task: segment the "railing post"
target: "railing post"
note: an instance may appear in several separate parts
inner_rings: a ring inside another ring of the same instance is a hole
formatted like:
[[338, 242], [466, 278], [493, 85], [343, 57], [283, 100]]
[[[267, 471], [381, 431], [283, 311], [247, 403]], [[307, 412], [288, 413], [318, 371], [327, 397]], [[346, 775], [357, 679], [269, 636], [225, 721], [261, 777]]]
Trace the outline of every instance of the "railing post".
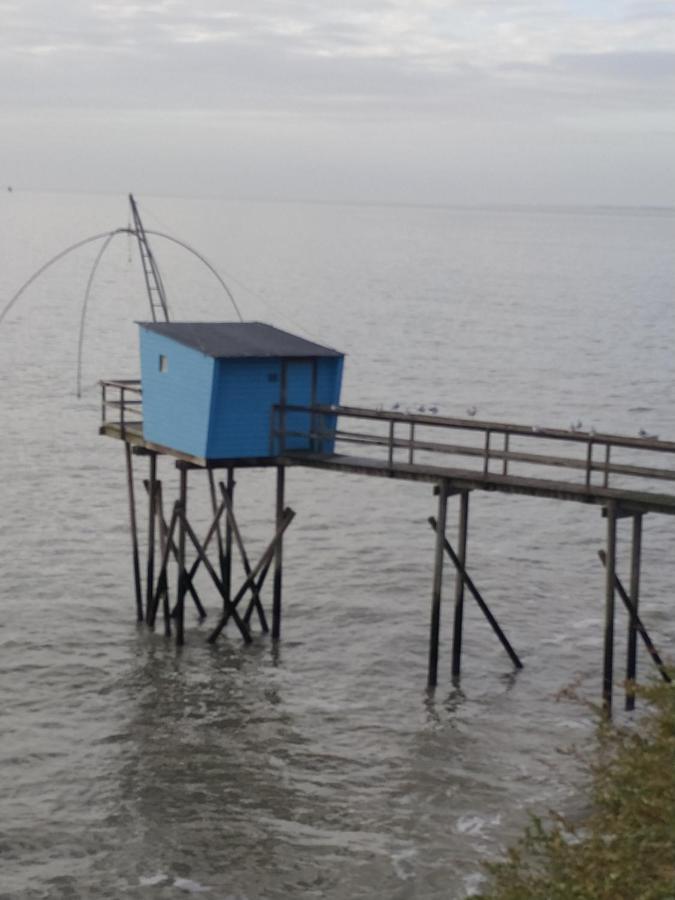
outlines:
[[413, 466], [414, 460], [414, 447], [415, 427], [415, 423], [411, 421], [410, 425], [409, 446], [409, 464]]
[[591, 485], [592, 469], [593, 440], [589, 439], [587, 448], [586, 461], [586, 472], [585, 481], [587, 488]]
[[508, 457], [509, 451], [510, 435], [508, 431], [504, 433], [504, 449], [503, 470], [503, 474], [505, 477], [508, 473]]
[[392, 467], [393, 463], [394, 443], [394, 436], [395, 420], [392, 419], [390, 422], [389, 432], [388, 447], [388, 466]]
[[121, 432], [124, 437], [126, 432], [125, 419], [125, 390], [124, 386], [120, 386], [120, 422]]
[[101, 420], [102, 426], [106, 421], [106, 402], [107, 398], [106, 389], [106, 382], [101, 382], [102, 391], [101, 400]]
[[485, 439], [484, 458], [483, 473], [487, 474], [489, 470], [490, 448], [490, 444], [491, 430], [488, 428], [486, 431]]
[[603, 485], [606, 489], [609, 484], [609, 475], [610, 471], [609, 469], [610, 459], [611, 445], [608, 440], [606, 444], [605, 458], [604, 469], [604, 476]]

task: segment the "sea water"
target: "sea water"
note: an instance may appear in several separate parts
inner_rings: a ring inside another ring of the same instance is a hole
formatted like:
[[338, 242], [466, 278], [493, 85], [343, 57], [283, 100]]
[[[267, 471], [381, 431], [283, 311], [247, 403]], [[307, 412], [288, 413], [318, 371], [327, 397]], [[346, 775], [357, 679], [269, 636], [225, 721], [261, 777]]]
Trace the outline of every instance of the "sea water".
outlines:
[[[462, 684], [450, 679], [452, 572], [445, 571], [439, 687], [425, 690], [434, 536], [426, 520], [437, 509], [431, 486], [297, 469], [287, 474], [287, 502], [298, 512], [285, 541], [283, 641], [277, 647], [258, 633], [250, 648], [231, 630], [211, 648], [191, 608], [183, 650], [135, 623], [123, 444], [99, 436], [99, 379], [138, 375], [136, 321], [150, 318], [135, 244], [119, 235], [100, 262], [86, 310], [82, 399], [75, 398], [78, 338], [85, 290], [99, 244], [85, 244], [32, 283], [0, 326], [0, 784], [0, 898], [4, 900], [207, 897], [221, 900], [462, 898], [481, 887], [483, 866], [519, 835], [530, 814], [584, 809], [584, 773], [572, 748], [589, 746], [601, 684], [604, 581], [596, 550], [604, 545], [605, 525], [596, 506], [473, 492], [470, 514], [468, 569], [525, 663], [517, 674], [477, 608], [467, 598]], [[247, 319], [267, 321], [346, 352], [343, 401], [387, 409], [436, 405], [440, 413], [538, 425], [587, 427], [635, 435], [642, 429], [675, 440], [674, 374], [675, 211], [652, 209], [468, 209], [239, 203], [214, 198], [139, 198], [146, 227], [184, 240], [210, 260], [227, 281]], [[15, 193], [0, 197], [0, 303], [4, 304], [38, 267], [72, 243], [128, 224], [124, 197]], [[645, 521], [641, 609], [658, 648], [672, 660], [674, 652], [675, 521], [651, 515]], [[236, 316], [216, 279], [188, 252], [150, 235], [165, 278], [173, 319], [231, 320]], [[235, 490], [239, 522], [252, 557], [263, 550], [273, 528], [274, 476], [266, 471], [239, 471]], [[189, 503], [196, 523], [208, 523], [207, 486], [192, 476]], [[626, 617], [619, 613], [616, 703], [618, 714]], [[620, 522], [620, 575], [628, 574], [629, 524]], [[168, 499], [175, 488], [175, 468], [164, 459], [159, 467]], [[141, 466], [136, 484], [142, 533], [146, 527]], [[202, 580], [203, 597], [214, 619], [218, 600]], [[454, 540], [458, 502], [450, 499], [448, 534]], [[649, 659], [640, 655], [640, 674], [649, 675]]]

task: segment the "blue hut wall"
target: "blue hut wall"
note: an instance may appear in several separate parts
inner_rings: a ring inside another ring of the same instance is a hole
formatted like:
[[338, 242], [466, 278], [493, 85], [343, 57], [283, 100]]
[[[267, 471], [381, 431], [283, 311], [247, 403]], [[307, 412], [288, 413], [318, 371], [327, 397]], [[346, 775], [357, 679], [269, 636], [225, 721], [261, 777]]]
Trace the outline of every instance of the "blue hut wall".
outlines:
[[[145, 439], [188, 454], [200, 457], [206, 457], [215, 363], [214, 359], [157, 333], [140, 328], [141, 370], [143, 394], [143, 430]], [[160, 360], [163, 356], [165, 362], [161, 371]]]
[[[209, 435], [206, 456], [210, 458], [266, 457], [271, 455], [271, 420], [273, 407], [280, 402], [281, 380], [281, 360], [272, 358], [249, 358], [245, 359], [221, 359], [217, 361], [215, 383], [212, 398]], [[310, 405], [312, 389], [312, 359], [288, 359], [287, 364], [286, 400], [287, 404]], [[330, 358], [317, 359], [317, 402], [324, 404], [336, 404], [339, 400], [343, 358]], [[309, 415], [304, 413], [287, 413], [286, 430], [304, 433], [286, 441], [286, 449], [304, 449], [309, 447]], [[322, 452], [332, 452], [332, 442], [325, 441], [321, 448]]]
[[[281, 444], [271, 445], [272, 410], [281, 400], [282, 363], [281, 358], [214, 358], [164, 335], [141, 327], [140, 334], [144, 437], [148, 441], [201, 458], [214, 459], [269, 457], [279, 452]], [[286, 402], [290, 405], [310, 405], [312, 398], [313, 360], [309, 358], [286, 359]], [[339, 403], [343, 363], [343, 357], [317, 357], [316, 398], [319, 404], [328, 405]], [[285, 424], [287, 432], [300, 432], [285, 439], [285, 449], [309, 449], [310, 413], [287, 412]], [[326, 440], [317, 449], [331, 453], [335, 442]], [[328, 428], [334, 427], [334, 419], [330, 417], [322, 424]]]

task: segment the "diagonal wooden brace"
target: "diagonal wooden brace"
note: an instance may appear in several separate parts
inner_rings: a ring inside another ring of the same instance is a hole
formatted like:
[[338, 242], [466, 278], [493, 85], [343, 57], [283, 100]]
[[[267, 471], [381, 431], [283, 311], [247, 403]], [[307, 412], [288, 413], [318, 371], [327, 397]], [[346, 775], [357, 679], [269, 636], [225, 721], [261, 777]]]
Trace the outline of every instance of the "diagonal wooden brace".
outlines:
[[[199, 612], [202, 621], [208, 616], [199, 600], [193, 585], [193, 579], [202, 561], [199, 555], [193, 563], [189, 571], [185, 573], [186, 586], [193, 596]], [[222, 503], [215, 512], [213, 520], [202, 544], [202, 548], [205, 552], [214, 534], [219, 532], [219, 523], [226, 506]], [[174, 554], [177, 560], [177, 549], [174, 543]], [[172, 616], [176, 614], [176, 608], [173, 609]]]
[[[189, 572], [185, 572], [185, 588], [190, 594], [194, 602], [201, 620], [205, 619], [207, 615], [193, 583], [194, 574], [199, 564], [198, 559]], [[160, 532], [169, 545], [169, 551], [173, 558], [178, 562], [178, 548], [173, 538], [173, 534], [169, 535], [169, 530], [164, 519], [162, 510], [160, 506], [155, 508], [159, 519]], [[168, 581], [166, 567], [160, 570], [162, 574], [166, 589], [165, 595], [168, 603]], [[153, 625], [156, 617], [157, 605], [154, 605], [154, 614], [152, 618], [148, 617], [148, 623]], [[150, 492], [150, 483], [145, 479], [144, 485], [149, 495]], [[156, 490], [161, 491], [161, 481], [156, 481]], [[176, 607], [169, 615], [174, 618], [176, 612]], [[158, 574], [157, 585], [159, 586], [161, 578]]]
[[160, 599], [165, 592], [165, 586], [167, 582], [167, 568], [172, 547], [173, 541], [173, 537], [178, 519], [178, 513], [179, 503], [175, 502], [173, 509], [170, 523], [167, 527], [162, 515], [161, 529], [164, 535], [164, 544], [161, 562], [159, 570], [157, 574], [157, 586], [152, 597], [152, 601], [149, 606], [147, 620], [149, 626], [153, 627]]
[[[664, 664], [652, 641], [619, 577], [615, 574], [614, 583], [616, 588], [625, 606], [633, 625], [642, 638], [646, 648], [659, 671], [663, 680], [670, 684], [672, 680]], [[599, 550], [598, 555], [604, 567], [606, 565], [607, 557], [604, 550]]]
[[[160, 541], [160, 551], [163, 557], [166, 549], [167, 539], [167, 526], [164, 518], [163, 507], [163, 493], [162, 482], [158, 480], [156, 483], [156, 511], [158, 516], [160, 529], [159, 537]], [[171, 633], [170, 606], [168, 582], [165, 569], [158, 578], [157, 587], [161, 592], [163, 603], [163, 618], [164, 622], [165, 636], [170, 637]]]
[[[239, 528], [235, 518], [232, 506], [232, 500], [224, 484], [220, 481], [219, 486], [226, 510], [229, 523], [240, 554], [244, 570], [247, 577], [251, 575], [252, 570], [248, 556], [246, 552]], [[252, 604], [258, 614], [259, 619], [263, 632], [267, 633], [269, 630], [266, 619], [259, 592], [262, 585], [258, 586], [255, 580], [252, 580], [250, 587], [252, 595]], [[251, 615], [247, 613], [249, 621]]]
[[250, 643], [252, 639], [248, 628], [237, 612], [234, 603], [227, 600], [225, 588], [220, 578], [213, 567], [203, 547], [200, 543], [183, 510], [179, 507], [178, 514], [181, 522], [197, 553], [212, 579], [215, 585], [222, 597], [227, 611], [227, 616], [231, 615], [240, 631], [246, 643]]
[[[518, 669], [524, 668], [522, 662], [501, 629], [498, 623], [447, 539], [444, 538], [444, 547], [454, 566], [491, 626], [514, 665]], [[437, 523], [435, 517], [429, 517], [428, 521], [433, 529], [437, 531]]]
[[[295, 516], [295, 512], [290, 508], [285, 508], [279, 528], [258, 562], [244, 582], [230, 604], [232, 608], [236, 607], [248, 590], [250, 590], [256, 579], [265, 568], [269, 568], [273, 558], [275, 550], [285, 531]], [[226, 609], [218, 624], [208, 638], [208, 643], [214, 643], [227, 623], [231, 612]]]

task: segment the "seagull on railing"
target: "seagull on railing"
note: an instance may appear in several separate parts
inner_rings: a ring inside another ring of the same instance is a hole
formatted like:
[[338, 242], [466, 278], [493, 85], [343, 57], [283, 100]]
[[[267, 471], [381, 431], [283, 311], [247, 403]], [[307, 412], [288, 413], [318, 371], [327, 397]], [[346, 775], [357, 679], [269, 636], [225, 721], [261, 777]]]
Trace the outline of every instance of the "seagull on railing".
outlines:
[[658, 440], [658, 435], [649, 433], [644, 429], [641, 428], [638, 433], [638, 436], [645, 439]]
[[400, 404], [401, 403], [397, 402], [393, 404], [391, 408], [394, 411], [400, 409]]
[[471, 406], [465, 410], [468, 416], [472, 417], [476, 415], [477, 411], [477, 407], [475, 406]]
[[432, 414], [437, 414], [438, 412], [438, 407], [434, 405], [428, 407], [428, 411]]
[[570, 424], [570, 431], [574, 433], [582, 431], [583, 427], [583, 423], [580, 419]]

